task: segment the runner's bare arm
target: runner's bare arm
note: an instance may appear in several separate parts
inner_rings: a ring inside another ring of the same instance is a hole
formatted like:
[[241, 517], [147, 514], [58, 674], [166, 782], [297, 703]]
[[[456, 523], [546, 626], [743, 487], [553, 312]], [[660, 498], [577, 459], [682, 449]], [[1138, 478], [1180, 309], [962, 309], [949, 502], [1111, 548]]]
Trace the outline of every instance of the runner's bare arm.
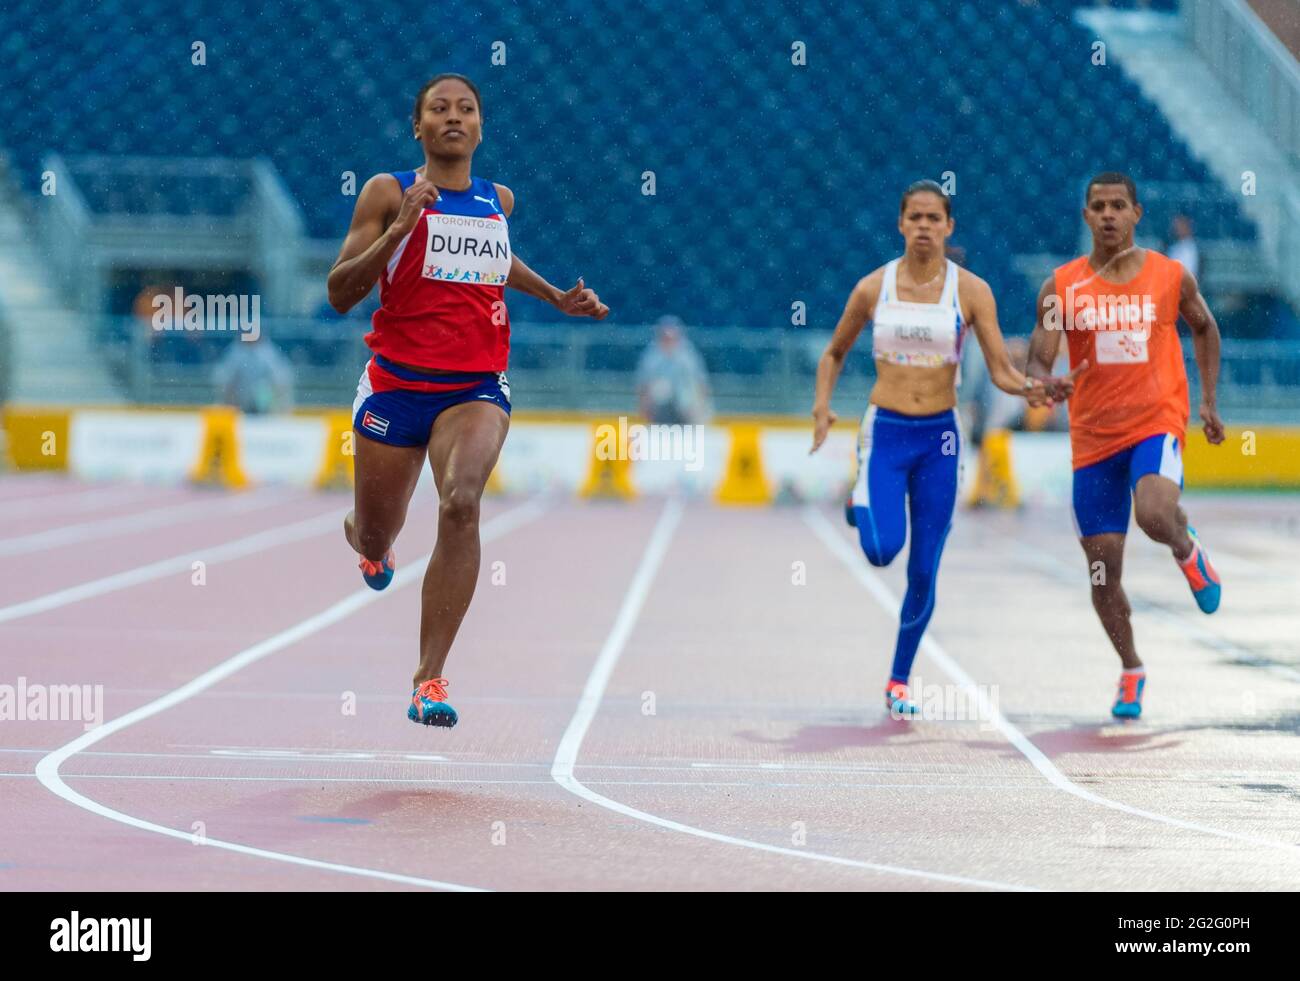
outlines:
[[403, 238], [411, 231], [427, 203], [437, 199], [437, 191], [433, 184], [418, 176], [404, 194], [391, 174], [378, 174], [367, 181], [358, 197], [350, 227], [337, 259], [328, 276], [327, 289], [330, 305], [339, 312], [345, 313], [368, 295]]
[[813, 410], [814, 426], [813, 444], [810, 453], [820, 448], [837, 417], [830, 407], [830, 400], [847, 355], [862, 331], [876, 304], [883, 277], [883, 266], [860, 280], [853, 289], [833, 334], [818, 362]]
[[994, 385], [1008, 393], [1025, 396], [1031, 406], [1040, 406], [1047, 400], [1042, 380], [1028, 378], [1015, 368], [1007, 351], [997, 318], [996, 301], [991, 289], [983, 279], [965, 270], [960, 270], [959, 295], [969, 309], [972, 328], [976, 335], [989, 370], [990, 378]]
[[1059, 353], [1060, 333], [1047, 327], [1045, 323], [1046, 314], [1051, 297], [1054, 292], [1054, 276], [1048, 276], [1038, 293], [1035, 326], [1030, 339], [1027, 363], [1027, 375], [1046, 380], [1050, 375]]
[[1061, 319], [1059, 309], [1054, 312], [1052, 308], [1059, 304], [1059, 298], [1055, 296], [1055, 276], [1047, 276], [1038, 294], [1035, 327], [1030, 338], [1026, 369], [1029, 376], [1043, 381], [1050, 402], [1062, 402], [1072, 395], [1076, 376], [1088, 367], [1089, 362], [1085, 359], [1064, 377], [1053, 377], [1051, 373], [1058, 356], [1061, 337], [1060, 325], [1053, 322]]
[[[511, 266], [506, 285], [516, 290], [544, 301], [572, 316], [589, 316], [595, 319], [603, 319], [608, 315], [609, 309], [593, 290], [586, 288], [581, 277], [569, 291], [564, 291], [554, 286], [533, 270], [516, 254], [512, 254]], [[515, 198], [511, 190], [503, 185], [495, 185], [507, 218], [513, 210]]]
[[507, 286], [547, 302], [571, 316], [589, 316], [599, 320], [607, 316], [610, 310], [599, 298], [595, 291], [585, 287], [583, 279], [579, 278], [576, 284], [567, 291], [563, 291], [548, 282], [524, 263], [517, 255], [513, 255]]
[[1191, 329], [1194, 349], [1201, 383], [1201, 399], [1200, 414], [1207, 440], [1214, 446], [1225, 441], [1224, 425], [1217, 412], [1217, 381], [1219, 372], [1221, 340], [1218, 326], [1201, 293], [1195, 276], [1184, 268], [1181, 284], [1179, 312]]

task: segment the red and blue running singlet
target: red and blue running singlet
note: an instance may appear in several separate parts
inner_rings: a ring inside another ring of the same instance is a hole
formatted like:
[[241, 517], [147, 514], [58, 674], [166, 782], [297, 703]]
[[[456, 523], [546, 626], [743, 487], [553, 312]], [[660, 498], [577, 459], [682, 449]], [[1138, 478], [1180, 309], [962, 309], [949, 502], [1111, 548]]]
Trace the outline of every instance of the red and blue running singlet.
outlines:
[[[414, 229], [401, 241], [380, 278], [380, 308], [373, 313], [372, 329], [364, 339], [374, 353], [390, 360], [422, 368], [467, 372], [503, 372], [508, 365], [509, 321], [504, 301], [504, 290], [511, 264], [508, 225], [493, 182], [473, 177], [469, 189], [460, 191], [438, 188], [439, 198], [428, 204]], [[417, 177], [414, 170], [392, 173], [404, 194]]]

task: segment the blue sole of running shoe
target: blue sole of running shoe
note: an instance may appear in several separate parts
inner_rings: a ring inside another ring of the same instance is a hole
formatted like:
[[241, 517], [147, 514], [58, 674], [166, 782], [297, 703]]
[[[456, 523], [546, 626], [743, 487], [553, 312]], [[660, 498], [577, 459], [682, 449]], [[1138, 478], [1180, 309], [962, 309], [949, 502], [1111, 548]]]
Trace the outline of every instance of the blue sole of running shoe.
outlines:
[[383, 564], [383, 570], [380, 574], [372, 576], [363, 572], [363, 579], [370, 588], [379, 591], [385, 589], [391, 582], [395, 573], [395, 566], [389, 564], [387, 557]]
[[414, 704], [408, 707], [408, 719], [413, 722], [424, 725], [450, 728], [456, 725], [459, 717], [453, 707], [445, 703], [435, 703], [436, 707], [431, 710], [427, 710], [423, 718], [421, 718]]

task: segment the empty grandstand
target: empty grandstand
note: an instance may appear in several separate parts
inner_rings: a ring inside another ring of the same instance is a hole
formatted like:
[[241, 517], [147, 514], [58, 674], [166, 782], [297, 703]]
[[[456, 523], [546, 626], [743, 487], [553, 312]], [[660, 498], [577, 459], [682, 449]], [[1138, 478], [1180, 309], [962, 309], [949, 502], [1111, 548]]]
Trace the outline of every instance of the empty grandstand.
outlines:
[[[552, 308], [516, 295], [514, 370], [530, 405], [582, 407], [624, 404], [646, 324], [669, 312], [695, 328], [724, 410], [805, 411], [816, 355], [852, 281], [897, 253], [896, 212], [899, 189], [921, 175], [945, 181], [954, 194], [960, 254], [994, 287], [1007, 333], [1027, 333], [1042, 274], [1081, 246], [1081, 184], [1098, 169], [1121, 168], [1136, 175], [1148, 209], [1143, 241], [1164, 247], [1176, 214], [1193, 219], [1206, 291], [1225, 326], [1227, 387], [1300, 382], [1300, 326], [1276, 226], [1296, 173], [1281, 166], [1248, 198], [1220, 149], [1225, 137], [1185, 118], [1232, 65], [1219, 64], [1203, 4], [966, 3], [943, 0], [872, 4], [862, 15], [820, 1], [757, 13], [740, 0], [712, 3], [686, 16], [666, 1], [637, 5], [570, 0], [546, 5], [546, 18], [600, 40], [578, 48], [560, 43], [529, 5], [362, 8], [336, 0], [316, 4], [311, 18], [254, 3], [20, 3], [0, 50], [11, 99], [1, 143], [11, 219], [0, 275], [31, 281], [28, 301], [5, 298], [17, 366], [41, 359], [35, 323], [71, 362], [95, 352], [96, 367], [66, 372], [58, 390], [157, 402], [205, 400], [220, 342], [149, 338], [131, 312], [147, 288], [259, 293], [272, 337], [299, 367], [304, 400], [328, 405], [346, 398], [362, 357], [363, 322], [324, 317], [324, 281], [361, 185], [372, 173], [414, 165], [406, 124], [419, 82], [439, 69], [470, 72], [484, 89], [486, 134], [478, 169], [517, 190], [516, 244], [539, 269], [582, 273], [612, 305], [611, 325], [556, 326]], [[1188, 68], [1171, 83], [1183, 99], [1152, 88], [1147, 62], [1161, 53]], [[43, 399], [52, 393], [19, 369], [16, 396]], [[870, 359], [859, 358], [853, 369], [865, 382]], [[1232, 24], [1253, 15], [1234, 2]], [[576, 378], [597, 379], [581, 398]], [[1276, 392], [1262, 402], [1288, 409]]]

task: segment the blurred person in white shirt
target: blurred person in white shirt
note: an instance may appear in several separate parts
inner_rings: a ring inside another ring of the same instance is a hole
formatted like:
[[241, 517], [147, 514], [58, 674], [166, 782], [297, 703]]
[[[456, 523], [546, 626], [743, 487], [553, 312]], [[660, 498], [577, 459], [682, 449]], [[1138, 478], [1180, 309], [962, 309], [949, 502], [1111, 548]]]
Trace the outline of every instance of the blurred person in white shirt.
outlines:
[[294, 378], [292, 366], [284, 354], [260, 333], [243, 336], [231, 343], [214, 368], [213, 377], [220, 403], [233, 406], [246, 413], [259, 414], [287, 411], [292, 408]]
[[1187, 216], [1180, 214], [1174, 217], [1171, 224], [1171, 232], [1173, 239], [1166, 251], [1167, 255], [1178, 262], [1194, 277], [1199, 277], [1199, 249], [1193, 234], [1192, 222]]
[[652, 424], [698, 424], [707, 422], [711, 415], [711, 400], [706, 367], [700, 354], [684, 335], [680, 318], [665, 316], [656, 323], [656, 339], [642, 354], [636, 373], [638, 396], [642, 415]]

